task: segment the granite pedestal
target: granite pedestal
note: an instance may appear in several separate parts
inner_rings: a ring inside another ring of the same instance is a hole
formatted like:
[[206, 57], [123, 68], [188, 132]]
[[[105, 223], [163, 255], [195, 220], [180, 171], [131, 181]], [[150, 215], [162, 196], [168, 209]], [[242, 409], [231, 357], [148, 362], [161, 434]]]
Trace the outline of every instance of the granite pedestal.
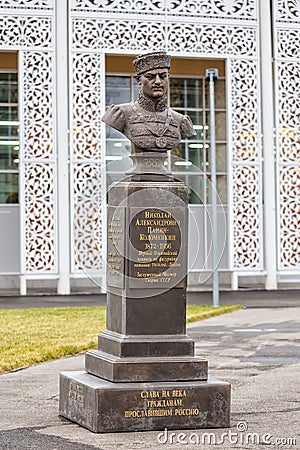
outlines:
[[209, 379], [207, 360], [194, 355], [194, 341], [186, 335], [186, 286], [187, 266], [188, 194], [186, 185], [160, 173], [161, 181], [150, 181], [138, 175], [127, 181], [115, 184], [109, 192], [108, 207], [107, 282], [107, 330], [99, 335], [98, 350], [87, 351], [85, 359], [85, 372], [69, 372], [61, 374], [60, 399], [60, 415], [65, 417], [95, 432], [218, 427], [228, 427], [230, 408], [230, 384]]

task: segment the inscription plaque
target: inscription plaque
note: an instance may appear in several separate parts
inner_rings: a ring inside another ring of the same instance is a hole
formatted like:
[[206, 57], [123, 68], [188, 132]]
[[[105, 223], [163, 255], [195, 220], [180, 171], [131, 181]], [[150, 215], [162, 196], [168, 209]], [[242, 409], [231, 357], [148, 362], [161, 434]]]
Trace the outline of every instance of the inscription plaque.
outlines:
[[181, 389], [177, 388], [175, 389], [153, 390], [144, 390], [140, 392], [133, 409], [128, 409], [124, 410], [124, 417], [130, 419], [147, 417], [184, 416], [199, 416], [200, 412], [199, 403], [191, 402], [192, 395], [191, 389]]
[[130, 207], [129, 234], [129, 287], [134, 288], [161, 288], [182, 287], [183, 285], [186, 272], [186, 260], [183, 247], [185, 246], [186, 238], [186, 209], [181, 207], [174, 207], [169, 209], [153, 208], [146, 208]]
[[69, 398], [74, 400], [82, 404], [84, 404], [85, 397], [84, 396], [84, 387], [74, 382], [70, 382], [69, 389]]
[[117, 207], [109, 206], [107, 209], [107, 236], [108, 234], [107, 243], [107, 285], [122, 288], [124, 287], [124, 263], [125, 241], [124, 237], [125, 223], [125, 207]]

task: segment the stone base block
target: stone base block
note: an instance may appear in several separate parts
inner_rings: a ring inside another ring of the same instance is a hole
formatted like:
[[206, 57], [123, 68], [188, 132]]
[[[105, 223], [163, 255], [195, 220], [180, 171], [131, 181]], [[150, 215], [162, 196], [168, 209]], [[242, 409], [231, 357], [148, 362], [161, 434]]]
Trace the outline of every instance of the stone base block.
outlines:
[[128, 336], [106, 330], [98, 336], [98, 347], [103, 352], [120, 357], [159, 357], [164, 356], [168, 357], [173, 356], [194, 356], [194, 341], [186, 335], [146, 335]]
[[115, 384], [84, 372], [62, 372], [60, 379], [60, 399], [59, 414], [64, 417], [96, 433], [153, 430], [203, 428], [221, 428], [230, 426], [230, 384], [214, 379], [206, 381], [121, 383]]
[[120, 358], [110, 354], [97, 350], [91, 350], [85, 354], [85, 368], [88, 373], [112, 382], [126, 382], [159, 381], [167, 380], [171, 381], [190, 380], [207, 380], [208, 374], [208, 361], [195, 356], [165, 357], [134, 357]]

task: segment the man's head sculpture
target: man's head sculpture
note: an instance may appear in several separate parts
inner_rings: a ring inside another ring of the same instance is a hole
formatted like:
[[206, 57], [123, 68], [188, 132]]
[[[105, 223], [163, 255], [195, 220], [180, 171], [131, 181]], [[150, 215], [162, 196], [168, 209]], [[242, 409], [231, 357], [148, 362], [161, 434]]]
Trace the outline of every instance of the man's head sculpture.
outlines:
[[138, 98], [135, 102], [110, 106], [103, 117], [102, 120], [125, 135], [133, 143], [132, 153], [150, 152], [165, 152], [174, 148], [179, 144], [180, 140], [193, 136], [195, 132], [190, 118], [175, 111], [168, 107], [167, 102], [168, 73], [171, 57], [164, 52], [157, 52], [139, 56], [133, 61], [136, 72], [136, 78], [141, 87]]

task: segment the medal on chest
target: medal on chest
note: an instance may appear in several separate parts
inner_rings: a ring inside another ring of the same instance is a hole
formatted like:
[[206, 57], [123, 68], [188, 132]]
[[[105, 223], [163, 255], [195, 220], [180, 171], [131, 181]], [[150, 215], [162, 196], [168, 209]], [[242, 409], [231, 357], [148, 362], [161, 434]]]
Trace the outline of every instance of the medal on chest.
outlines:
[[156, 144], [158, 148], [166, 148], [168, 143], [166, 138], [162, 136], [158, 138], [155, 141]]

